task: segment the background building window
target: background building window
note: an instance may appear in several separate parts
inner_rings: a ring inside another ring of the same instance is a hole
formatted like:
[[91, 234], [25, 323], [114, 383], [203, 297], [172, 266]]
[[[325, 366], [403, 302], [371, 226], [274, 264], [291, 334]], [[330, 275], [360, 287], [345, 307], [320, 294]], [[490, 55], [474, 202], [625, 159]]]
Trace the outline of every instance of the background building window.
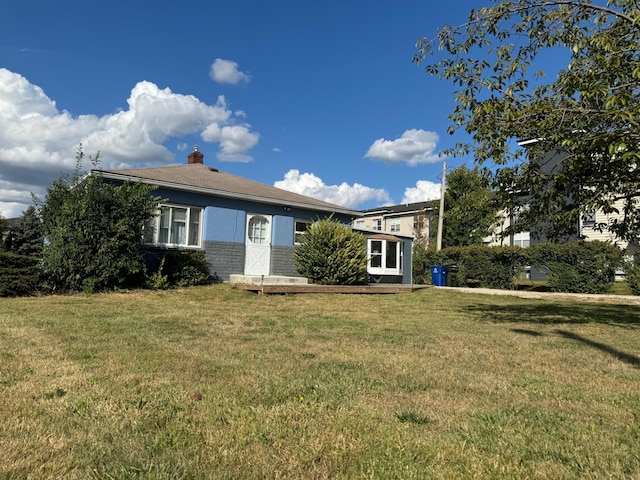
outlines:
[[382, 230], [382, 220], [380, 219], [375, 219], [371, 222], [373, 222], [373, 230]]
[[594, 228], [596, 224], [596, 215], [595, 211], [587, 211], [582, 214], [582, 226], [588, 228]]
[[399, 232], [401, 227], [401, 223], [399, 218], [394, 218], [390, 219], [390, 231], [395, 232]]

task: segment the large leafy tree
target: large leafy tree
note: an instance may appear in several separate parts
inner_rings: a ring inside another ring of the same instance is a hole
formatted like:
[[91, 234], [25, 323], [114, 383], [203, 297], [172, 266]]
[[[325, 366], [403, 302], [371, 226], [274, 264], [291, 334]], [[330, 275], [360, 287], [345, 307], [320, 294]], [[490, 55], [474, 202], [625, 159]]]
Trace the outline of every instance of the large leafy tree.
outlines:
[[[599, 210], [620, 214], [620, 218], [602, 226], [624, 239], [634, 240], [640, 228], [639, 194], [640, 179], [640, 5], [637, 0], [579, 1], [549, 0], [495, 0], [491, 6], [471, 10], [468, 23], [458, 26], [445, 25], [438, 32], [435, 39], [420, 39], [414, 61], [425, 66], [427, 73], [452, 82], [455, 87], [456, 105], [451, 115], [450, 133], [463, 128], [470, 136], [470, 141], [458, 143], [449, 153], [460, 155], [473, 154], [477, 163], [494, 162], [497, 195], [506, 206], [515, 209], [527, 205], [519, 214], [519, 227], [526, 228], [544, 223], [547, 235], [556, 237], [572, 232], [581, 212]], [[537, 67], [541, 55], [549, 51], [566, 57], [565, 66], [547, 78]], [[560, 166], [552, 171], [539, 160], [556, 149], [565, 155]], [[517, 146], [515, 140], [534, 140], [526, 150]]]
[[[122, 286], [133, 286], [142, 281], [144, 269], [142, 235], [143, 228], [154, 213], [159, 199], [150, 195], [152, 188], [140, 183], [113, 184], [96, 175], [81, 175], [81, 167], [84, 156], [81, 145], [78, 151], [76, 170], [72, 176], [61, 175], [47, 190], [46, 198], [40, 207], [44, 235], [46, 239], [43, 251], [43, 269], [48, 280], [57, 288], [67, 290], [97, 291]], [[91, 159], [94, 166], [99, 163], [99, 155]]]
[[497, 209], [493, 200], [490, 176], [488, 170], [477, 167], [470, 169], [463, 165], [449, 173], [447, 177], [447, 187], [445, 191], [445, 208], [444, 212], [443, 247], [476, 245], [482, 244], [483, 240], [492, 233], [496, 224]]

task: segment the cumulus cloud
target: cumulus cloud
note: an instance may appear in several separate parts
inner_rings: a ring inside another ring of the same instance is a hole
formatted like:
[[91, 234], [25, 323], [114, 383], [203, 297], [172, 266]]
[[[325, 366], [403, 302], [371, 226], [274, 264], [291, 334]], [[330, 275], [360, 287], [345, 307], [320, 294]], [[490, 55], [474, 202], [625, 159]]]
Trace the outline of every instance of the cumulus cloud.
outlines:
[[314, 198], [346, 207], [355, 209], [360, 205], [368, 201], [376, 201], [382, 203], [391, 203], [390, 197], [387, 191], [383, 189], [377, 189], [365, 186], [357, 183], [350, 185], [345, 182], [339, 185], [325, 185], [322, 179], [311, 173], [301, 173], [296, 169], [291, 169], [285, 174], [284, 179], [274, 183], [275, 187], [301, 194]]
[[244, 162], [249, 162], [253, 158], [245, 153], [245, 152], [257, 144], [259, 139], [259, 134], [250, 132], [249, 128], [243, 125], [227, 126], [220, 127], [218, 124], [213, 123], [206, 128], [202, 133], [202, 137], [205, 141], [214, 142], [220, 142], [221, 150], [218, 154], [218, 158], [225, 161]]
[[364, 157], [382, 161], [388, 163], [405, 162], [409, 165], [413, 166], [426, 163], [434, 163], [439, 161], [443, 158], [440, 154], [436, 152], [436, 147], [439, 137], [437, 133], [418, 129], [411, 129], [406, 131], [398, 138], [394, 140], [387, 140], [383, 138], [377, 139], [370, 147]]
[[248, 124], [242, 123], [228, 107], [224, 96], [219, 96], [215, 105], [209, 105], [192, 96], [175, 93], [168, 88], [162, 89], [150, 82], [142, 81], [134, 86], [127, 101], [128, 109], [104, 116], [88, 115], [72, 116], [69, 112], [58, 109], [54, 100], [50, 99], [40, 87], [32, 84], [19, 74], [0, 67], [0, 215], [7, 217], [17, 216], [31, 204], [30, 192], [42, 197], [46, 187], [63, 172], [71, 172], [75, 165], [75, 154], [79, 143], [83, 144], [86, 153], [92, 154], [100, 150], [103, 168], [119, 168], [173, 163], [174, 155], [162, 145], [167, 139], [199, 133], [204, 141], [220, 143], [218, 159], [224, 161], [250, 161], [248, 150], [258, 143], [259, 135], [251, 130]]
[[239, 66], [236, 62], [219, 58], [216, 58], [214, 62], [211, 66], [209, 76], [215, 81], [222, 84], [227, 84], [236, 85], [243, 82], [248, 84], [250, 81], [250, 76], [239, 70]]
[[406, 188], [401, 204], [422, 202], [440, 198], [440, 192], [441, 184], [425, 180], [420, 180], [416, 182], [416, 186]]

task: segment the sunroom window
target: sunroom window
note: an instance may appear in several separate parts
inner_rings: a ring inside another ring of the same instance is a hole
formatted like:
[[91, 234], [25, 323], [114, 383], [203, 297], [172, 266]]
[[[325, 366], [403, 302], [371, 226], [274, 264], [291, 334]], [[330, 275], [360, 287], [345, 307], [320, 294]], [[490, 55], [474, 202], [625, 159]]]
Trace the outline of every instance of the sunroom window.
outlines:
[[382, 238], [378, 239], [372, 238], [368, 240], [368, 253], [369, 257], [368, 268], [369, 273], [388, 275], [402, 275], [403, 249], [404, 243], [399, 239], [389, 236], [389, 238]]
[[151, 219], [146, 228], [144, 238], [146, 243], [165, 246], [174, 246], [197, 247], [201, 246], [201, 225], [202, 209], [198, 207], [190, 207], [174, 205], [161, 205], [159, 209], [159, 214]]

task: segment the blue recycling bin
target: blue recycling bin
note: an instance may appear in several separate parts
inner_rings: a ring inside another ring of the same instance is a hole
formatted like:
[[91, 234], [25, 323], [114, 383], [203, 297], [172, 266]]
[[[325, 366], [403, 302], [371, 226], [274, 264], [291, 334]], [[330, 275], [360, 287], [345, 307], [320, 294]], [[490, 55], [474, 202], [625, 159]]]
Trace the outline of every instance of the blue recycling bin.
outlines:
[[432, 277], [432, 281], [435, 286], [447, 286], [447, 280], [448, 266], [430, 266], [431, 273]]

